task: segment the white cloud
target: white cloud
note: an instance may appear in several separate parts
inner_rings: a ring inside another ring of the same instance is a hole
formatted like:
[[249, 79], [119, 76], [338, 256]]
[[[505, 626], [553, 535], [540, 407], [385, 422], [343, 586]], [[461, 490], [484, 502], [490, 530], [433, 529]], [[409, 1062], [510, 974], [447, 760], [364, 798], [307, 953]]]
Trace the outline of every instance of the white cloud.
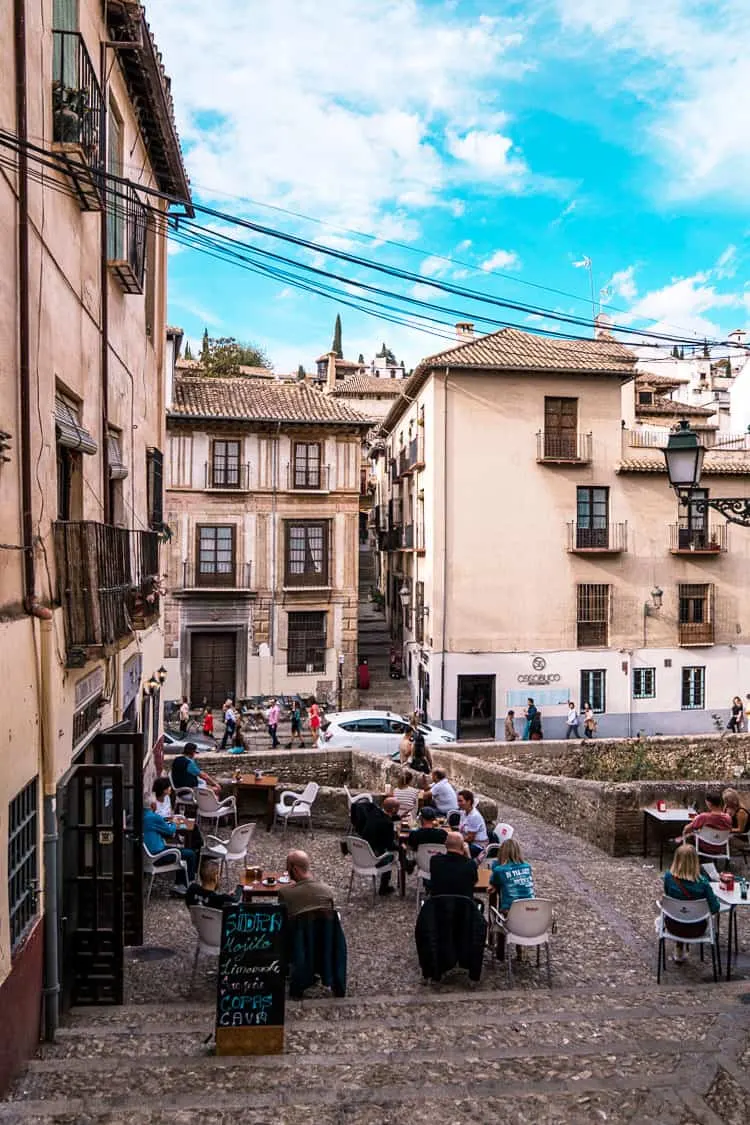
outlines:
[[[461, 14], [407, 0], [327, 0], [323, 10], [318, 0], [276, 0], [272, 3], [217, 0], [208, 20], [204, 0], [159, 0], [149, 6], [149, 16], [172, 80], [179, 126], [193, 183], [202, 196], [232, 195], [265, 202], [334, 221], [340, 226], [390, 238], [403, 236], [381, 233], [394, 213], [432, 206], [469, 173], [474, 181], [495, 184], [499, 175], [518, 180], [526, 166], [515, 156], [509, 122], [497, 103], [504, 82], [518, 78], [519, 24], [510, 20]], [[416, 237], [415, 225], [401, 215], [396, 224], [407, 224], [408, 238]], [[448, 203], [456, 213], [461, 201]]]
[[631, 265], [624, 269], [615, 272], [605, 284], [603, 288], [608, 291], [612, 295], [631, 301], [637, 297], [637, 287], [634, 276], [635, 272], [635, 266]]
[[202, 305], [188, 298], [183, 298], [179, 296], [170, 295], [170, 304], [194, 317], [202, 323], [205, 327], [214, 328], [220, 326], [222, 322], [221, 318], [216, 314]]
[[713, 272], [718, 279], [731, 278], [735, 276], [737, 269], [737, 248], [733, 245], [729, 245], [722, 253], [719, 257]]
[[450, 268], [450, 263], [443, 257], [435, 255], [425, 258], [419, 266], [419, 273], [423, 276], [440, 276], [445, 274]]
[[521, 268], [521, 260], [516, 252], [502, 249], [498, 249], [489, 257], [481, 263], [481, 269], [488, 272], [498, 270], [498, 271], [517, 270]]
[[698, 339], [721, 336], [720, 324], [704, 315], [724, 308], [741, 306], [742, 298], [736, 294], [720, 294], [710, 282], [710, 272], [699, 272], [692, 276], [675, 280], [663, 287], [643, 295], [630, 309], [629, 320], [645, 319], [656, 323], [646, 325], [652, 331], [674, 334], [694, 335]]
[[578, 208], [578, 202], [576, 199], [572, 199], [557, 217], [550, 222], [549, 226], [552, 228], [559, 226]]

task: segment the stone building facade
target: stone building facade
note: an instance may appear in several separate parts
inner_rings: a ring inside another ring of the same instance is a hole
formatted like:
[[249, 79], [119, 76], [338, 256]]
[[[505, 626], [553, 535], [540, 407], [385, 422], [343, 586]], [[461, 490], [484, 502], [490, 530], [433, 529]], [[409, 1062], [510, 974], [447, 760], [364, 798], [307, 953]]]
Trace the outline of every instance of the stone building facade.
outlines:
[[224, 698], [293, 693], [336, 701], [350, 702], [356, 687], [360, 448], [371, 421], [305, 383], [288, 383], [254, 377], [212, 377], [176, 370], [168, 412], [167, 521], [172, 532], [165, 617], [167, 692], [174, 699], [186, 693], [194, 704], [220, 705]]

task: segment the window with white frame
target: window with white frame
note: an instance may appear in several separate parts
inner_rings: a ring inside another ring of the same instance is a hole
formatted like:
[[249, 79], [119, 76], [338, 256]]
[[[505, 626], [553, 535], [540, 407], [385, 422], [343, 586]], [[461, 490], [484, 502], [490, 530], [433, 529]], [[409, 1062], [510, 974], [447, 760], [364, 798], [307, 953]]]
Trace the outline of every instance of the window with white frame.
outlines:
[[580, 675], [580, 704], [583, 709], [588, 702], [595, 713], [604, 713], [606, 706], [606, 670], [598, 669], [583, 669]]
[[682, 668], [682, 686], [681, 709], [703, 709], [705, 705], [705, 666], [687, 666]]
[[655, 698], [656, 694], [656, 669], [652, 667], [648, 668], [633, 668], [633, 699], [644, 699]]

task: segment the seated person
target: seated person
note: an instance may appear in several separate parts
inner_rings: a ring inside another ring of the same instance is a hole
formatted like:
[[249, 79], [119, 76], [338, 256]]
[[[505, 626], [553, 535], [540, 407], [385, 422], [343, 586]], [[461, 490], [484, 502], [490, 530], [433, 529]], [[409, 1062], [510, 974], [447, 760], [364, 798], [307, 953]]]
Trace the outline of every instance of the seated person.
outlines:
[[198, 905], [213, 909], [222, 909], [226, 906], [237, 904], [241, 899], [241, 890], [232, 895], [218, 891], [220, 875], [220, 863], [215, 859], [204, 858], [200, 864], [199, 881], [191, 883], [187, 890], [185, 901], [187, 907]]
[[[724, 831], [732, 831], [732, 817], [723, 811], [723, 804], [721, 795], [715, 792], [710, 792], [705, 795], [706, 811], [695, 816], [691, 822], [684, 828], [682, 836], [677, 838], [675, 842], [679, 844], [692, 842], [693, 835], [703, 827], [716, 829]], [[701, 841], [700, 850], [707, 855], [723, 855], [725, 851], [724, 845], [715, 845]]]
[[409, 834], [407, 845], [411, 851], [416, 851], [421, 844], [445, 844], [448, 833], [445, 829], [436, 826], [437, 812], [432, 806], [425, 806], [421, 813], [421, 827], [413, 830]]
[[[737, 836], [746, 836], [746, 842], [750, 843], [750, 813], [741, 805], [739, 793], [735, 789], [727, 788], [722, 792], [723, 810], [730, 818], [732, 823], [730, 842], [730, 847]], [[744, 841], [736, 840], [737, 845], [741, 846]]]
[[[688, 844], [682, 844], [675, 851], [670, 869], [664, 876], [664, 894], [672, 898], [690, 900], [705, 899], [712, 914], [717, 914], [721, 906], [707, 878], [701, 873], [699, 858], [694, 847]], [[672, 960], [679, 965], [687, 959], [687, 950], [683, 943], [676, 942]]]
[[409, 764], [410, 768], [416, 772], [427, 775], [432, 771], [432, 761], [430, 753], [425, 742], [424, 735], [417, 727], [414, 731], [412, 743], [412, 754]]
[[288, 853], [286, 867], [293, 884], [280, 887], [278, 893], [279, 901], [286, 906], [289, 918], [311, 910], [334, 909], [334, 892], [329, 886], [314, 877], [312, 873], [309, 857], [303, 850], [293, 850]]
[[499, 897], [498, 908], [501, 913], [506, 914], [515, 900], [535, 898], [532, 872], [529, 863], [523, 860], [521, 850], [515, 838], [505, 840], [500, 849], [498, 860], [493, 866], [490, 881], [492, 887], [497, 890]]
[[401, 773], [398, 786], [393, 790], [392, 795], [398, 802], [398, 813], [400, 817], [409, 817], [416, 809], [420, 790], [413, 786], [413, 775], [409, 769], [403, 769]]
[[431, 774], [432, 782], [430, 793], [430, 804], [437, 809], [439, 814], [445, 816], [451, 812], [458, 809], [458, 804], [456, 791], [447, 779], [445, 771], [441, 769], [434, 769]]
[[446, 839], [446, 853], [436, 855], [431, 858], [429, 888], [431, 896], [450, 895], [473, 898], [474, 889], [477, 879], [478, 870], [477, 863], [469, 857], [468, 847], [462, 835], [457, 832], [448, 832]]
[[458, 830], [462, 835], [469, 846], [471, 855], [475, 857], [479, 855], [488, 844], [488, 833], [484, 819], [479, 811], [474, 806], [474, 793], [467, 789], [462, 789], [457, 796], [460, 814]]
[[[167, 821], [156, 812], [154, 800], [151, 807], [144, 810], [143, 817], [143, 842], [151, 855], [156, 856], [170, 847], [177, 847], [187, 866], [187, 882], [183, 872], [177, 872], [175, 882], [176, 888], [185, 888], [188, 882], [192, 882], [195, 877], [197, 862], [196, 854], [193, 849], [180, 847], [175, 841], [177, 831], [175, 825]], [[158, 857], [155, 861], [155, 866], [159, 865]]]
[[185, 787], [198, 788], [201, 782], [212, 789], [218, 799], [222, 788], [215, 779], [200, 769], [195, 759], [197, 748], [195, 743], [189, 742], [185, 744], [183, 754], [176, 757], [173, 762], [171, 770], [175, 788], [179, 789]]
[[173, 814], [173, 809], [171, 797], [172, 791], [171, 785], [168, 778], [159, 777], [155, 779], [153, 786], [153, 794], [156, 805], [155, 812], [165, 819], [171, 818]]
[[[369, 844], [376, 856], [383, 856], [383, 865], [391, 861], [386, 853], [398, 854], [399, 848], [395, 830], [395, 821], [398, 817], [398, 803], [395, 798], [390, 796], [385, 798], [382, 808], [374, 803], [366, 803], [366, 807], [363, 811], [363, 822], [359, 833]], [[391, 874], [389, 870], [381, 878], [379, 892], [383, 896], [393, 893], [394, 889], [390, 884]]]

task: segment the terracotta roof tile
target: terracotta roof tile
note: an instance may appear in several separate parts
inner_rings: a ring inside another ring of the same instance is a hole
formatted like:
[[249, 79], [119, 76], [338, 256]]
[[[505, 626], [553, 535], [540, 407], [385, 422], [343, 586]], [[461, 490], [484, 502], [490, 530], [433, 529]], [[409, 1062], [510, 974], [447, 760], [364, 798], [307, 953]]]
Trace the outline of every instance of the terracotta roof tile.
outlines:
[[422, 360], [417, 368], [417, 372], [434, 367], [501, 369], [517, 371], [534, 370], [602, 374], [632, 375], [637, 356], [615, 340], [566, 340], [540, 336], [507, 327], [497, 332], [463, 343]]
[[396, 398], [401, 394], [401, 389], [407, 380], [400, 379], [382, 378], [361, 374], [355, 374], [347, 378], [335, 386], [330, 393], [336, 395], [368, 396], [373, 395]]
[[636, 404], [636, 415], [654, 415], [670, 417], [692, 416], [699, 417], [707, 417], [717, 413], [717, 407], [709, 407], [693, 406], [674, 400], [662, 400], [647, 404]]
[[[714, 475], [750, 475], [750, 460], [734, 460], [730, 458], [718, 457], [711, 457], [706, 455], [703, 466], [703, 473]], [[663, 457], [659, 459], [634, 458], [621, 461], [617, 467], [617, 473], [632, 472], [666, 473], [666, 467]]]
[[675, 375], [658, 374], [647, 371], [639, 371], [636, 375], [636, 383], [639, 385], [669, 388], [689, 384], [690, 380], [688, 377], [683, 377]]
[[212, 377], [177, 374], [174, 385], [174, 402], [167, 415], [174, 418], [221, 419], [267, 422], [323, 423], [336, 425], [347, 424], [367, 428], [373, 423], [348, 405], [302, 382], [294, 384], [244, 377]]

